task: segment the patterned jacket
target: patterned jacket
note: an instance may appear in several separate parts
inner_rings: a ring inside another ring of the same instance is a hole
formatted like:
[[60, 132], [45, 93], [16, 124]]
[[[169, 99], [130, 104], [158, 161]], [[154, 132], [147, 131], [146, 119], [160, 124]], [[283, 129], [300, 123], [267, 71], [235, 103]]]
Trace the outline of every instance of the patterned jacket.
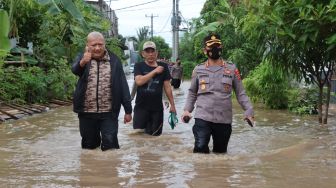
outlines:
[[111, 112], [118, 116], [120, 111], [121, 105], [123, 105], [126, 114], [132, 113], [131, 99], [128, 84], [122, 66], [121, 62], [115, 54], [108, 52], [102, 61], [98, 62], [93, 60], [85, 65], [85, 67], [80, 67], [79, 63], [82, 58], [83, 54], [81, 54], [77, 57], [72, 66], [72, 72], [79, 77], [73, 97], [73, 110], [77, 113], [98, 113]]

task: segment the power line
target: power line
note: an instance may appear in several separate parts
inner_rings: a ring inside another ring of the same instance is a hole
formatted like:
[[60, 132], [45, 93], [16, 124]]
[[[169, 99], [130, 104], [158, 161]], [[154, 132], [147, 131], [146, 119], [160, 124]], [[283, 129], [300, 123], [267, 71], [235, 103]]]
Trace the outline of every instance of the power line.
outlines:
[[117, 9], [115, 9], [115, 11], [120, 10], [126, 9], [139, 6], [151, 3], [159, 1], [160, 0], [155, 0], [151, 1], [144, 3], [139, 4], [130, 6]]
[[163, 30], [163, 28], [164, 30], [167, 25], [171, 17], [172, 13], [172, 10], [171, 13], [170, 13], [168, 18], [167, 18], [166, 22], [162, 28], [161, 28], [160, 32], [164, 31]]
[[[124, 9], [133, 8], [131, 7], [127, 7], [116, 9], [113, 10], [118, 10], [119, 14], [121, 12], [130, 12], [143, 10], [154, 9], [167, 9], [167, 6], [170, 6], [170, 3], [169, 5], [165, 4], [161, 4], [158, 6], [154, 6], [143, 8], [136, 9], [126, 10], [122, 10]], [[181, 3], [181, 6], [187, 6], [191, 5], [204, 4], [204, 2], [192, 2], [194, 3], [189, 3], [185, 4]], [[111, 2], [112, 1], [114, 0], [110, 0], [110, 4]], [[107, 1], [109, 0], [104, 0]], [[134, 4], [133, 6], [135, 6]]]
[[136, 9], [126, 10], [118, 11], [118, 13], [131, 12], [144, 10], [153, 9], [157, 10], [158, 9], [167, 9], [167, 7], [157, 6], [151, 6], [153, 7], [142, 8]]
[[179, 5], [183, 6], [194, 5], [199, 4], [203, 4], [204, 5], [206, 1], [204, 0], [200, 2], [194, 2], [182, 3]]
[[[122, 12], [131, 12], [144, 10], [153, 9], [157, 9], [155, 10], [160, 9], [167, 9], [168, 4], [167, 7], [165, 4], [164, 6], [162, 5], [158, 6], [153, 6], [145, 8], [141, 8], [137, 9], [126, 10], [118, 11], [119, 13]], [[199, 3], [192, 3], [184, 4], [180, 4], [183, 6], [187, 6], [191, 5], [202, 4], [202, 2], [197, 2]], [[117, 9], [115, 10], [119, 10], [121, 9]]]
[[155, 34], [166, 33], [171, 33], [171, 30], [167, 31], [155, 32]]
[[[188, 29], [189, 25], [188, 27], [189, 23], [188, 20], [184, 18], [181, 12], [178, 12], [181, 14], [179, 14], [182, 18], [184, 21], [180, 22], [183, 24], [184, 22], [187, 26]], [[189, 20], [191, 20], [190, 18]]]

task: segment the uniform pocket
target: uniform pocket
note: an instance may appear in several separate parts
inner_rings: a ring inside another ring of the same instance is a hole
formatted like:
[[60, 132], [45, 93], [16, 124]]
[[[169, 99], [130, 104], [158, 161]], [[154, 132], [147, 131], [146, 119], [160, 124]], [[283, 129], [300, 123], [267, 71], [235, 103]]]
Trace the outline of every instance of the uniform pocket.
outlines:
[[224, 77], [222, 79], [223, 91], [226, 93], [231, 93], [232, 91], [232, 79]]
[[200, 75], [198, 78], [198, 82], [199, 86], [198, 89], [198, 93], [205, 93], [209, 92], [210, 83], [209, 82], [209, 76], [207, 75]]

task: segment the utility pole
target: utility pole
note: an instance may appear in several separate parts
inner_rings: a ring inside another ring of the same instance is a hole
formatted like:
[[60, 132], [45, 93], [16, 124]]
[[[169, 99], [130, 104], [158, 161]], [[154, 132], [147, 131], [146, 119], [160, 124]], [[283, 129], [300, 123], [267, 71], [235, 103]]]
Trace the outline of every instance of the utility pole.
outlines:
[[179, 40], [179, 27], [181, 23], [181, 18], [179, 15], [179, 0], [173, 0], [173, 14], [171, 22], [173, 34], [172, 39], [172, 57], [172, 61], [176, 61], [177, 56], [178, 58]]
[[159, 17], [157, 16], [153, 16], [153, 14], [151, 14], [151, 16], [144, 15], [147, 17], [150, 17], [151, 19], [151, 40], [153, 37], [153, 18], [155, 17]]

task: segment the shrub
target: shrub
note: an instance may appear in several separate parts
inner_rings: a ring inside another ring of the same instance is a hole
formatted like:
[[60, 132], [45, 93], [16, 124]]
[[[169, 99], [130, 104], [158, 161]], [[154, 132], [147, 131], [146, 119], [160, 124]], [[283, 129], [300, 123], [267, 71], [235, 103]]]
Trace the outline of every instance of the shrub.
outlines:
[[289, 89], [288, 102], [288, 109], [293, 112], [300, 114], [317, 114], [317, 107], [318, 93], [318, 89], [316, 88], [295, 88], [290, 90]]

